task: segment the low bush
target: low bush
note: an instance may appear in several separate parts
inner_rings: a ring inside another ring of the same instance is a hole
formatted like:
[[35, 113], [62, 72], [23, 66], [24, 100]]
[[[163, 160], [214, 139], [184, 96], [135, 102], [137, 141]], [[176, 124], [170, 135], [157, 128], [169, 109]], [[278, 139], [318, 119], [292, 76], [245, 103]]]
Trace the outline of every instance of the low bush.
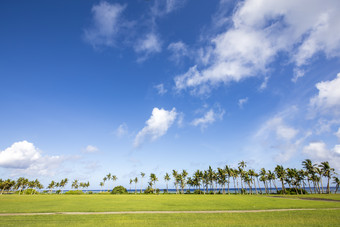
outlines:
[[[299, 192], [297, 194], [295, 188], [286, 188], [285, 190], [285, 194], [290, 195], [294, 195], [301, 194], [301, 190], [302, 192], [302, 194], [308, 194], [308, 192], [306, 190], [302, 189], [303, 190], [298, 189], [297, 191]], [[283, 191], [284, 190], [280, 190], [276, 193], [279, 194], [284, 194]]]
[[73, 190], [65, 192], [65, 194], [76, 195], [83, 194], [85, 193], [81, 190]]
[[[39, 192], [34, 189], [27, 189], [25, 190], [20, 192], [20, 194], [30, 195], [33, 194], [39, 194]], [[19, 194], [19, 191], [17, 191], [13, 194]]]
[[111, 192], [111, 194], [127, 194], [128, 193], [126, 188], [122, 186], [116, 186]]
[[205, 193], [201, 190], [196, 190], [195, 189], [194, 194], [203, 194]]

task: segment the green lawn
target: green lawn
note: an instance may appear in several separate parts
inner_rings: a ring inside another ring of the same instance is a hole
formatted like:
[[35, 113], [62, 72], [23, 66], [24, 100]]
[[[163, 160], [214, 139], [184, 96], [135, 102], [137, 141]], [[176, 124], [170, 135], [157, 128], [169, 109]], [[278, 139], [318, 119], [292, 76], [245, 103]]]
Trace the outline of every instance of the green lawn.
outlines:
[[290, 198], [298, 198], [315, 199], [319, 199], [336, 200], [340, 201], [340, 194], [309, 194], [307, 195], [276, 195], [274, 196], [278, 196]]
[[291, 199], [264, 197], [266, 196], [234, 195], [144, 195], [32, 195], [2, 195], [0, 198], [0, 213], [21, 212], [63, 212], [82, 211], [86, 212], [105, 211], [162, 211], [167, 210], [171, 211], [182, 210], [241, 210], [295, 208], [340, 208], [340, 203], [321, 201], [295, 200]]
[[321, 210], [323, 211], [297, 211], [279, 212], [257, 213], [242, 213], [202, 214], [137, 214], [115, 215], [64, 215], [42, 216], [12, 216], [0, 217], [1, 226], [132, 226], [136, 227], [141, 226], [192, 226], [196, 227], [203, 226], [339, 226], [340, 220], [340, 211], [329, 210], [329, 211]]
[[[2, 195], [0, 198], [0, 213], [45, 212], [70, 212], [131, 211], [160, 211], [211, 210], [254, 210], [273, 209], [296, 208], [340, 208], [340, 202], [315, 201], [295, 199], [291, 199], [261, 196], [239, 195], [117, 195], [14, 195]], [[340, 220], [340, 210], [313, 210], [309, 211], [289, 211], [254, 213], [216, 213], [210, 214], [206, 213], [194, 214], [103, 214], [80, 215], [52, 215], [22, 216], [0, 216], [0, 225], [3, 226], [236, 226], [339, 226]]]

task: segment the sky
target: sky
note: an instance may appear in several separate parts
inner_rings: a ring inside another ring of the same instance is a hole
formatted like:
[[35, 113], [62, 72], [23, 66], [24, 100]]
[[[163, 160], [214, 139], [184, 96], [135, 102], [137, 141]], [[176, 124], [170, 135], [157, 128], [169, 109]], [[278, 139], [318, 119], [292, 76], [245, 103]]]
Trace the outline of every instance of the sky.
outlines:
[[[23, 176], [32, 179], [38, 178], [45, 186], [52, 180], [59, 181], [66, 177], [71, 180], [90, 181], [90, 189], [97, 189], [104, 176], [109, 173], [119, 177], [114, 184], [129, 187], [129, 178], [140, 177], [140, 172], [157, 174], [159, 181], [156, 185], [161, 188], [165, 186], [163, 178], [166, 172], [185, 169], [191, 174], [197, 169], [217, 168], [227, 165], [234, 167], [242, 160], [247, 161], [247, 168], [258, 170], [263, 167], [272, 169], [279, 164], [285, 167], [301, 168], [301, 162], [308, 158], [317, 163], [327, 160], [336, 171], [340, 171], [340, 43], [340, 1], [334, 0], [270, 1], [197, 0], [69, 1], [24, 1], [14, 0], [0, 2], [0, 178], [16, 178]], [[104, 187], [114, 186], [112, 181]]]

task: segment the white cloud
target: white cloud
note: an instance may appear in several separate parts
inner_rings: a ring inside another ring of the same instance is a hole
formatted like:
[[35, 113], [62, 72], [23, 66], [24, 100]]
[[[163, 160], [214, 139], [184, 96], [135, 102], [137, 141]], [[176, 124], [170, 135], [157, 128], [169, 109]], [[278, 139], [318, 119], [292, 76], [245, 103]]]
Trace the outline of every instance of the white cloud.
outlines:
[[267, 88], [269, 78], [271, 77], [267, 76], [266, 76], [260, 86], [259, 90], [263, 90]]
[[15, 143], [11, 146], [0, 152], [0, 167], [7, 168], [11, 168], [14, 172], [14, 174], [23, 173], [21, 174], [42, 175], [53, 175], [56, 170], [60, 165], [63, 160], [63, 158], [59, 156], [42, 156], [40, 150], [35, 147], [32, 143], [25, 141], [21, 141]]
[[327, 148], [326, 144], [322, 141], [318, 142], [312, 142], [303, 148], [303, 152], [309, 156], [309, 157], [318, 162], [327, 161], [329, 161], [331, 165], [340, 170], [340, 145], [335, 145], [335, 147], [331, 150], [327, 149]]
[[335, 148], [334, 146], [333, 150], [337, 155], [340, 155], [340, 145], [335, 145]]
[[337, 132], [335, 134], [338, 138], [340, 141], [340, 127], [339, 127]]
[[92, 8], [92, 16], [93, 14], [92, 22], [92, 26], [89, 28], [84, 30], [84, 34], [85, 40], [94, 46], [102, 45], [107, 46], [115, 46], [115, 41], [118, 34], [128, 23], [123, 19], [121, 14], [125, 10], [126, 6], [118, 4], [111, 4], [105, 1], [101, 1], [98, 5], [94, 5]]
[[217, 120], [222, 120], [223, 116], [225, 112], [226, 111], [219, 109], [221, 110], [215, 111], [212, 109], [211, 109], [205, 113], [201, 118], [197, 118], [193, 120], [191, 124], [195, 126], [200, 126], [202, 130], [208, 126], [208, 125], [213, 123]]
[[275, 117], [265, 122], [265, 123], [256, 134], [256, 137], [268, 138], [272, 133], [273, 131], [278, 139], [289, 140], [293, 139], [298, 133], [299, 131], [296, 129], [285, 124], [282, 117]]
[[177, 113], [175, 108], [174, 108], [170, 111], [165, 110], [162, 108], [163, 109], [154, 108], [151, 116], [146, 122], [146, 126], [140, 131], [138, 133], [134, 141], [134, 147], [138, 147], [143, 143], [146, 138], [150, 138], [151, 141], [153, 141], [164, 135], [172, 125], [177, 117]]
[[125, 136], [128, 132], [128, 127], [126, 123], [123, 123], [119, 125], [115, 132], [115, 133], [117, 137], [121, 137]]
[[[295, 1], [278, 0], [278, 1], [265, 0], [261, 1], [247, 0], [238, 4], [231, 19], [233, 25], [223, 32], [214, 36], [209, 40], [211, 45], [207, 47], [202, 55], [202, 62], [207, 62], [207, 64], [199, 65], [192, 67], [185, 73], [175, 78], [176, 88], [180, 90], [187, 88], [199, 93], [211, 91], [205, 87], [212, 87], [223, 83], [238, 82], [245, 78], [255, 76], [268, 72], [268, 65], [273, 62], [278, 55], [283, 52], [288, 53], [289, 60], [295, 64], [298, 75], [295, 75], [295, 80], [302, 75], [302, 69], [316, 53], [325, 53], [327, 57], [335, 57], [340, 55], [340, 27], [338, 23], [340, 16], [338, 12], [340, 8], [340, 2], [336, 0], [320, 1], [311, 1], [307, 0]], [[225, 17], [219, 19], [225, 21]]]
[[181, 41], [177, 41], [179, 42], [174, 42], [169, 44], [167, 49], [172, 52], [172, 56], [169, 58], [177, 63], [179, 63], [183, 57], [188, 56], [189, 56], [189, 51], [187, 45]]
[[177, 120], [178, 118], [177, 122], [177, 126], [180, 128], [183, 127], [184, 118], [184, 114], [185, 113], [182, 112], [178, 113], [178, 115]]
[[238, 104], [241, 109], [244, 107], [242, 106], [248, 102], [248, 97], [241, 99], [239, 99]]
[[153, 87], [155, 87], [156, 88], [159, 95], [165, 95], [163, 94], [167, 93], [167, 89], [164, 88], [164, 84], [159, 84]]
[[186, 2], [186, 0], [157, 0], [153, 2], [155, 3], [154, 4], [151, 8], [151, 11], [154, 17], [155, 16], [159, 16], [157, 17], [163, 16], [172, 12], [184, 6]]
[[156, 33], [150, 32], [152, 33], [149, 33], [142, 38], [137, 41], [135, 47], [134, 45], [134, 50], [138, 53], [142, 54], [143, 56], [138, 59], [138, 61], [144, 61], [150, 54], [157, 53], [161, 52], [162, 46], [160, 39]]
[[316, 84], [316, 87], [319, 91], [319, 93], [310, 100], [310, 105], [313, 111], [317, 111], [321, 113], [328, 113], [339, 114], [340, 112], [340, 73], [338, 73], [336, 78], [330, 81], [323, 81]]
[[96, 147], [92, 145], [88, 145], [84, 150], [85, 153], [94, 153], [99, 151], [100, 150]]

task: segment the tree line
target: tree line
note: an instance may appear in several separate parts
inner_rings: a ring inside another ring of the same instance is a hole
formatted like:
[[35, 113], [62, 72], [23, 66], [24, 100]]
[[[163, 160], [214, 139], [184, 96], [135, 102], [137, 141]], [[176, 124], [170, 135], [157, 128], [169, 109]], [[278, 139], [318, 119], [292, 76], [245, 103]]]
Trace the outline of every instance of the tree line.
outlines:
[[[333, 167], [331, 168], [328, 161], [322, 162], [320, 164], [312, 163], [311, 159], [307, 159], [302, 162], [302, 169], [290, 168], [285, 168], [281, 165], [277, 165], [273, 171], [262, 168], [257, 172], [253, 169], [247, 169], [247, 162], [241, 161], [235, 169], [227, 165], [223, 168], [217, 168], [215, 171], [211, 166], [206, 170], [196, 170], [191, 177], [186, 170], [178, 171], [173, 169], [171, 174], [167, 173], [162, 177], [166, 183], [166, 193], [168, 193], [168, 184], [172, 178], [176, 190], [176, 194], [183, 194], [191, 188], [195, 188], [198, 194], [214, 193], [230, 194], [231, 189], [230, 186], [233, 183], [235, 193], [242, 194], [268, 194], [273, 193], [272, 186], [275, 188], [275, 193], [279, 193], [284, 194], [294, 192], [295, 194], [314, 193], [331, 193], [330, 186], [332, 178], [336, 188], [335, 193], [339, 190], [339, 179]], [[31, 194], [35, 194], [38, 189], [44, 189], [37, 178], [34, 182], [20, 176], [16, 181], [10, 179], [4, 180], [0, 179], [0, 187], [1, 193], [13, 191], [18, 191], [20, 195], [26, 189], [31, 189]], [[67, 177], [59, 182], [52, 181], [47, 187], [50, 194], [55, 189], [62, 193], [68, 182]], [[159, 180], [155, 174], [151, 173], [149, 177], [148, 185], [144, 192], [155, 193], [158, 191], [156, 184]], [[74, 180], [71, 185], [72, 189], [87, 188], [90, 186], [90, 182], [81, 182]], [[103, 178], [99, 185], [103, 188], [106, 182], [113, 181], [117, 181], [117, 176], [110, 173]], [[130, 192], [131, 186], [134, 182], [134, 193], [137, 193], [137, 186], [139, 178], [135, 177], [134, 179], [130, 179]], [[143, 193], [143, 180], [146, 174], [142, 172], [140, 173], [140, 193]], [[326, 190], [324, 190], [324, 185], [323, 178], [327, 178]], [[281, 189], [278, 188], [277, 181], [281, 184]], [[308, 192], [306, 189], [308, 185]]]

